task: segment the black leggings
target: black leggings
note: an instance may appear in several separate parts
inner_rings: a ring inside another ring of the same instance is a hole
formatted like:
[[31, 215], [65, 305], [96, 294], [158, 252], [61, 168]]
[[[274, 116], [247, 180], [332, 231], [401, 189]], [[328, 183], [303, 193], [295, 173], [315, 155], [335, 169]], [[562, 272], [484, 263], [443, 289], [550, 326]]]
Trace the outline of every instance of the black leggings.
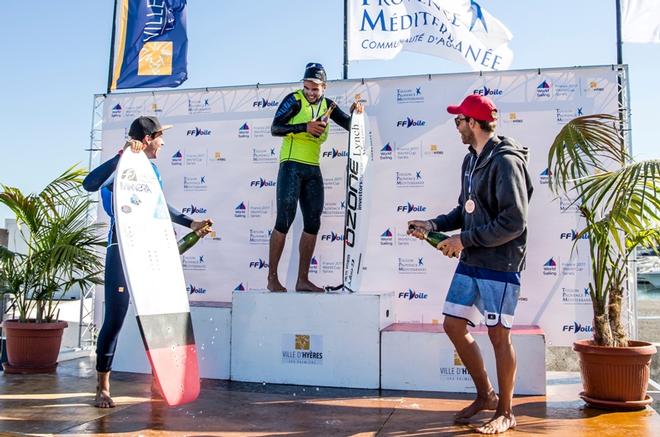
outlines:
[[275, 229], [280, 232], [286, 234], [295, 218], [298, 201], [303, 215], [304, 232], [315, 235], [319, 233], [321, 216], [324, 204], [324, 194], [322, 173], [319, 166], [300, 163], [292, 161], [285, 161], [280, 164], [276, 188], [277, 214]]
[[113, 244], [108, 247], [106, 254], [105, 267], [105, 308], [104, 321], [98, 337], [96, 351], [97, 356], [96, 369], [99, 372], [107, 372], [111, 370], [118, 337], [126, 315], [129, 303], [129, 291], [124, 276], [119, 249], [117, 244]]

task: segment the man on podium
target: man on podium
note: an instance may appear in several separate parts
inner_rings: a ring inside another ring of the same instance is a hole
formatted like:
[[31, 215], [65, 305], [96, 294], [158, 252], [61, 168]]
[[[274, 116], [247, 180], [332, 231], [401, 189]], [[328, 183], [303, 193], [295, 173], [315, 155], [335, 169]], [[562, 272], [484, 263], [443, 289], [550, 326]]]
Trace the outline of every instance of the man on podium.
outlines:
[[[462, 164], [461, 191], [457, 206], [450, 212], [427, 221], [409, 221], [409, 233], [419, 238], [424, 238], [424, 231], [448, 231], [460, 229], [460, 233], [441, 241], [436, 247], [447, 257], [461, 256], [444, 304], [444, 329], [471, 376], [477, 389], [477, 398], [473, 403], [455, 415], [456, 421], [463, 422], [482, 410], [496, 410], [493, 418], [476, 431], [486, 434], [500, 433], [517, 426], [512, 410], [512, 402], [516, 369], [516, 358], [510, 334], [520, 289], [520, 273], [525, 267], [528, 204], [532, 194], [532, 186], [527, 167], [527, 150], [511, 138], [495, 135], [497, 109], [491, 100], [482, 96], [470, 95], [458, 106], [449, 106], [446, 111], [457, 116], [454, 120], [463, 143], [470, 146]], [[499, 392], [499, 398], [488, 377], [479, 348], [466, 327], [480, 322], [483, 314], [495, 354]]]
[[[320, 63], [308, 63], [303, 76], [303, 88], [287, 95], [278, 108], [271, 127], [271, 135], [283, 137], [280, 153], [280, 164], [276, 188], [277, 216], [275, 226], [272, 232], [269, 249], [269, 267], [267, 288], [272, 292], [285, 292], [286, 288], [280, 282], [278, 276], [278, 265], [285, 243], [286, 235], [295, 217], [298, 202], [302, 211], [304, 227], [299, 246], [300, 257], [297, 282], [295, 287], [296, 291], [324, 292], [323, 288], [317, 286], [309, 280], [308, 275], [311, 260], [314, 250], [324, 204], [323, 180], [320, 168], [320, 148], [327, 138], [329, 131], [329, 121], [332, 120], [346, 130], [350, 128], [350, 116], [337, 107], [335, 103], [324, 96], [326, 85], [326, 72]], [[354, 103], [349, 110], [362, 112], [362, 104]]]

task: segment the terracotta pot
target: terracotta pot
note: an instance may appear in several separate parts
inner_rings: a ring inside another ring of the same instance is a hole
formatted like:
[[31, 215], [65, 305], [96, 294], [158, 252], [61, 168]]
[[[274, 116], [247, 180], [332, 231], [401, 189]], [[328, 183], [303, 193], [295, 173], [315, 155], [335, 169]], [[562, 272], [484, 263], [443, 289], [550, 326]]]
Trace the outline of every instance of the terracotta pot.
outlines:
[[657, 351], [653, 344], [640, 341], [629, 341], [629, 347], [607, 347], [594, 345], [592, 340], [578, 340], [572, 345], [579, 357], [581, 373], [584, 390], [581, 396], [587, 403], [598, 408], [617, 409], [641, 409], [652, 402], [652, 398], [647, 395], [647, 388], [650, 375], [650, 363], [653, 356]]
[[55, 371], [64, 328], [69, 325], [66, 321], [58, 321], [49, 323], [21, 322], [14, 320], [6, 320], [2, 324], [6, 339], [7, 358], [8, 362], [4, 364], [5, 373], [50, 373]]

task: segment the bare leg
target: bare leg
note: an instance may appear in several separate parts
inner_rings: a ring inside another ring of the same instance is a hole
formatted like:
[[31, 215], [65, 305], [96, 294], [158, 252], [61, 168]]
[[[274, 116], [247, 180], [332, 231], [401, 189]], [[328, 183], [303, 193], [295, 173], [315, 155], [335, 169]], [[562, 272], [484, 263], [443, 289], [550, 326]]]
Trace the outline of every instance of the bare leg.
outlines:
[[116, 406], [110, 395], [110, 385], [109, 381], [110, 375], [110, 371], [106, 372], [97, 372], [97, 385], [96, 390], [95, 401], [94, 406], [100, 408], [112, 408]]
[[512, 402], [516, 369], [516, 356], [511, 341], [510, 330], [501, 325], [489, 328], [489, 336], [494, 348], [498, 378], [499, 394], [499, 400], [495, 414], [489, 422], [477, 429], [477, 432], [484, 434], [493, 434], [502, 433], [516, 426], [516, 421], [512, 411]]
[[454, 345], [458, 354], [473, 380], [477, 390], [477, 396], [474, 402], [454, 415], [457, 422], [464, 422], [471, 417], [483, 410], [493, 410], [497, 405], [498, 399], [488, 378], [480, 351], [474, 339], [469, 333], [467, 329], [467, 321], [462, 319], [446, 316], [443, 325], [445, 331]]
[[270, 240], [269, 251], [269, 267], [267, 288], [272, 292], [286, 292], [286, 288], [280, 283], [278, 276], [278, 266], [284, 247], [286, 238], [286, 234], [285, 234], [273, 229]]
[[296, 285], [296, 291], [324, 292], [324, 289], [317, 286], [310, 281], [308, 277], [311, 259], [314, 251], [317, 235], [303, 232], [301, 236], [299, 248], [300, 255], [297, 284]]

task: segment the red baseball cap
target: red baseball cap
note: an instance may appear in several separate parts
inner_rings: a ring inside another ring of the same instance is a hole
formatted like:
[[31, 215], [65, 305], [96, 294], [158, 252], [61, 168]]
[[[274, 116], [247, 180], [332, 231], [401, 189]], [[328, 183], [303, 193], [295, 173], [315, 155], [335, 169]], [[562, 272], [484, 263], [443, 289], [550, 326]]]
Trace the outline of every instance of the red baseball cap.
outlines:
[[494, 103], [489, 98], [474, 94], [466, 97], [459, 106], [448, 106], [447, 111], [451, 114], [457, 115], [460, 114], [481, 121], [493, 122], [497, 120], [497, 109]]

